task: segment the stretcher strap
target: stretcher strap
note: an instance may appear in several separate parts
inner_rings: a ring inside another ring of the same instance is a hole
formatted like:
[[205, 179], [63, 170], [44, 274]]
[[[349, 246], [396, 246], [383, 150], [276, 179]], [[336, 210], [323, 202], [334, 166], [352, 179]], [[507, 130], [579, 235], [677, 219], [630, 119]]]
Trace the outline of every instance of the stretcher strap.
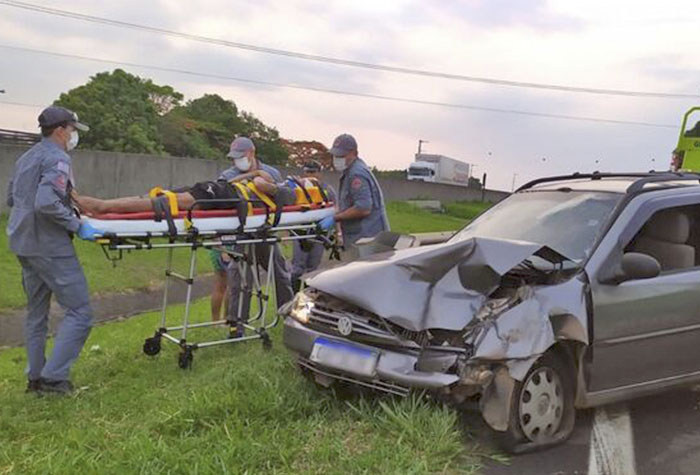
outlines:
[[271, 198], [259, 190], [255, 184], [252, 181], [247, 183], [247, 187], [269, 208], [273, 211], [276, 211], [277, 207], [276, 203], [270, 199]]
[[280, 205], [277, 205], [271, 220], [269, 214], [268, 215], [268, 223], [273, 227], [275, 227], [279, 225], [281, 219], [283, 208], [283, 204], [278, 204]]
[[327, 193], [325, 188], [323, 187], [321, 183], [317, 183], [318, 188], [324, 204], [328, 203], [331, 201], [330, 200]]
[[167, 203], [170, 209], [170, 213], [173, 217], [179, 215], [179, 211], [176, 193], [164, 189], [160, 187], [153, 187], [149, 192], [149, 197], [154, 198], [164, 195], [167, 199]]
[[[281, 214], [283, 206], [279, 206], [267, 195], [258, 189], [256, 185], [252, 182], [248, 182], [247, 187], [265, 204], [266, 208], [266, 223], [273, 227], [278, 225], [281, 218]], [[274, 212], [271, 216], [270, 211]]]
[[252, 214], [253, 210], [252, 205], [249, 200], [249, 195], [247, 189], [241, 183], [235, 182], [230, 182], [237, 194], [239, 199], [235, 204], [239, 220], [238, 234], [243, 234], [248, 214]]
[[243, 183], [237, 182], [231, 182], [237, 191], [239, 195], [239, 197], [247, 202], [247, 214], [253, 214], [253, 206], [250, 200], [250, 195], [247, 187]]
[[291, 179], [302, 191], [305, 197], [308, 204], [312, 204], [313, 202], [312, 198], [310, 194], [306, 188], [303, 185], [296, 177], [292, 176]]
[[169, 201], [166, 195], [159, 195], [150, 199], [151, 201], [154, 214], [154, 218], [157, 223], [165, 219], [167, 223], [170, 236], [174, 237], [178, 234], [176, 226], [174, 222]]

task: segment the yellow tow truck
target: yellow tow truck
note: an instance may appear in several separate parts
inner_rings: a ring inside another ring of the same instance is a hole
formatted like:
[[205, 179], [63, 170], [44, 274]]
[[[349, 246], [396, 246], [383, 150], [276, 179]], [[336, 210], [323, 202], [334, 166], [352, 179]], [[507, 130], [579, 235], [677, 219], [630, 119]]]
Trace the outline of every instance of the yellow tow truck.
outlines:
[[695, 172], [700, 172], [700, 120], [698, 120], [692, 128], [688, 128], [688, 121], [691, 115], [700, 110], [700, 106], [696, 106], [688, 110], [684, 115], [681, 127], [677, 146], [673, 153], [672, 162], [671, 166], [673, 170]]

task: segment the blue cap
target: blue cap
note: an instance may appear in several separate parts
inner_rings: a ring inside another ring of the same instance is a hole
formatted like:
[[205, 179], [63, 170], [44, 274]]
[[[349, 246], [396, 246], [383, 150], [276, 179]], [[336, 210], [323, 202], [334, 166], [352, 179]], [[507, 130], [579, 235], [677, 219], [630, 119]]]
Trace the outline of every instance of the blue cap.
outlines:
[[77, 129], [83, 131], [88, 131], [89, 127], [86, 125], [79, 122], [77, 114], [65, 108], [58, 106], [49, 106], [42, 111], [38, 118], [39, 126], [43, 128], [49, 128], [58, 126], [65, 123], [72, 125]]
[[235, 159], [244, 157], [248, 151], [255, 148], [254, 144], [250, 138], [241, 136], [234, 139], [230, 146], [230, 150], [227, 156], [230, 158]]
[[357, 143], [353, 136], [349, 134], [342, 134], [336, 137], [330, 150], [330, 153], [334, 156], [344, 156], [353, 151], [357, 151]]

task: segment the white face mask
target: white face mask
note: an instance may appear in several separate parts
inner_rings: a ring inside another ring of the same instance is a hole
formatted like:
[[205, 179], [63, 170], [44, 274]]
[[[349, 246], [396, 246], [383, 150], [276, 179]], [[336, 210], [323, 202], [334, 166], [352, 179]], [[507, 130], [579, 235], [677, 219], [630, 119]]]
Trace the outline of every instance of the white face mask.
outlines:
[[333, 165], [336, 171], [341, 171], [345, 170], [346, 166], [345, 158], [343, 157], [333, 157]]
[[251, 165], [251, 163], [248, 157], [243, 157], [235, 159], [234, 160], [234, 164], [236, 168], [242, 172], [246, 172], [250, 169]]
[[79, 136], [78, 131], [75, 130], [71, 131], [70, 137], [66, 145], [67, 152], [73, 150], [78, 144], [79, 140]]

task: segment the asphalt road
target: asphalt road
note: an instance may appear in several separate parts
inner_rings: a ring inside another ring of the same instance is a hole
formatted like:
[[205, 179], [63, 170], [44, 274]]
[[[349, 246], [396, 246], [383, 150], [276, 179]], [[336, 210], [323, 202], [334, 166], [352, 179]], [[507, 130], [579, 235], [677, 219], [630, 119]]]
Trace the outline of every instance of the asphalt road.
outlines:
[[[579, 412], [575, 431], [569, 441], [557, 447], [544, 451], [511, 457], [509, 466], [490, 462], [483, 472], [488, 475], [535, 474], [539, 475], [568, 474], [613, 475], [676, 475], [700, 475], [700, 393], [695, 390], [681, 390], [675, 392], [634, 400], [627, 403]], [[485, 435], [486, 427], [477, 414], [465, 418], [479, 441], [485, 445], [493, 447], [492, 441]]]

